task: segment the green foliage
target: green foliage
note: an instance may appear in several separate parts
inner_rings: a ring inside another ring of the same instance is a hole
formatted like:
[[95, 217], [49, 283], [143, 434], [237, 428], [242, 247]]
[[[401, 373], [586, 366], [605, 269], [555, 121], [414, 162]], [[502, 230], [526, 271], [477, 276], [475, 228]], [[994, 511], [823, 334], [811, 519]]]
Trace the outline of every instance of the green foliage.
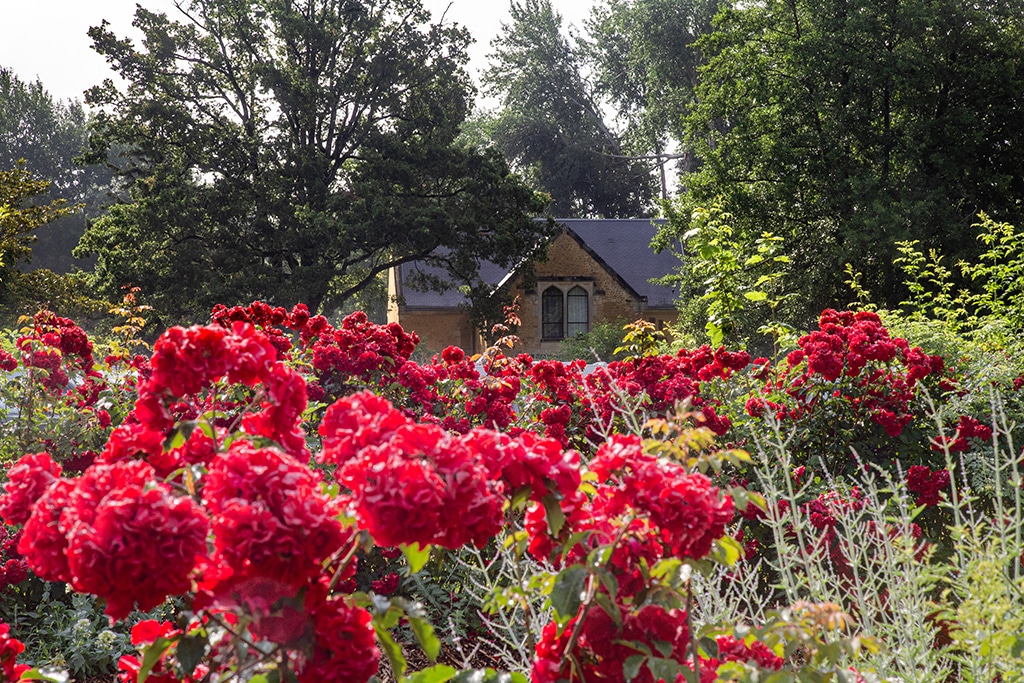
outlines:
[[[61, 276], [47, 270], [39, 270], [27, 273], [22, 272], [22, 264], [29, 261], [40, 229], [50, 227], [52, 223], [77, 212], [82, 207], [69, 205], [64, 199], [56, 199], [46, 203], [39, 203], [39, 199], [49, 191], [50, 183], [33, 175], [23, 163], [19, 163], [10, 171], [0, 171], [0, 301], [8, 317], [23, 312], [29, 313], [47, 306], [66, 314], [93, 312], [102, 308], [103, 304], [84, 295], [82, 282], [71, 277]], [[13, 320], [0, 315], [0, 323], [13, 324]]]
[[623, 327], [625, 334], [622, 340], [622, 345], [614, 350], [618, 353], [624, 354], [623, 360], [634, 360], [649, 356], [656, 355], [665, 341], [664, 334], [657, 330], [654, 324], [643, 320], [638, 320]]
[[[3, 372], [0, 376], [0, 463], [11, 463], [25, 454], [47, 450], [58, 460], [77, 456], [81, 449], [101, 450], [108, 434], [107, 430], [100, 429], [93, 414], [79, 410], [58, 393], [46, 389], [42, 384], [46, 371], [38, 368], [12, 373]], [[13, 333], [0, 337], [0, 347], [9, 352], [14, 352]]]
[[593, 324], [588, 332], [577, 334], [562, 341], [560, 345], [559, 358], [563, 360], [583, 359], [589, 363], [597, 361], [606, 362], [622, 359], [622, 354], [618, 352], [621, 345], [624, 326], [624, 321], [620, 319], [613, 321], [604, 321]]
[[[694, 91], [702, 58], [696, 44], [698, 37], [711, 31], [711, 20], [719, 5], [718, 0], [606, 0], [595, 5], [587, 25], [589, 39], [586, 45], [589, 60], [594, 68], [595, 88], [617, 107], [617, 116], [628, 124], [625, 135], [635, 151], [657, 157], [664, 154], [673, 141], [678, 148], [683, 139], [683, 115], [693, 105]], [[694, 170], [695, 158], [685, 146], [684, 152], [673, 155], [680, 160], [680, 170], [687, 172]], [[662, 177], [665, 182], [665, 161], [661, 161]]]
[[110, 171], [98, 165], [83, 167], [74, 161], [85, 145], [88, 117], [84, 108], [77, 100], [57, 101], [49, 94], [40, 81], [30, 82], [22, 81], [10, 70], [0, 66], [0, 169], [14, 168], [20, 160], [24, 160], [25, 168], [35, 176], [49, 180], [48, 197], [63, 199], [70, 203], [84, 203], [85, 209], [56, 218], [39, 236], [31, 255], [31, 265], [63, 273], [70, 271], [75, 264], [71, 252], [84, 231], [87, 216], [95, 216], [110, 181]]
[[888, 312], [889, 324], [903, 330], [918, 343], [945, 355], [962, 367], [965, 378], [986, 377], [1005, 386], [1024, 369], [1015, 359], [1020, 357], [1022, 335], [1024, 331], [1024, 259], [1024, 235], [1018, 233], [1013, 225], [995, 221], [982, 212], [974, 228], [984, 249], [976, 261], [960, 260], [956, 266], [960, 276], [944, 265], [944, 255], [933, 249], [927, 255], [920, 250], [918, 241], [898, 242], [899, 257], [894, 261], [902, 272], [909, 295], [901, 304], [900, 312]]
[[73, 213], [77, 207], [67, 205], [66, 201], [57, 199], [47, 204], [33, 204], [31, 200], [47, 192], [50, 182], [34, 177], [21, 163], [13, 169], [0, 171], [0, 265], [2, 276], [0, 282], [7, 280], [15, 270], [18, 263], [30, 255], [35, 236], [34, 232], [39, 228], [63, 216]]
[[688, 193], [701, 204], [723, 195], [744, 232], [769, 231], [784, 238], [807, 310], [816, 312], [841, 301], [843, 265], [850, 262], [889, 307], [902, 299], [899, 272], [892, 265], [896, 241], [920, 239], [926, 250], [942, 246], [955, 260], [978, 253], [966, 228], [979, 206], [1012, 220], [1020, 216], [1019, 198], [1024, 195], [1024, 157], [1015, 152], [1024, 142], [1019, 103], [1024, 95], [1024, 23], [1017, 0], [970, 5], [951, 2], [921, 2], [769, 0], [761, 3], [740, 3], [718, 15], [715, 31], [698, 42], [709, 61], [700, 73], [696, 104], [687, 117], [688, 138], [702, 161], [701, 169], [685, 178]]
[[124, 284], [143, 284], [157, 313], [175, 320], [202, 315], [215, 303], [234, 304], [261, 298], [285, 306], [304, 300], [314, 310], [332, 310], [393, 265], [422, 258], [464, 273], [484, 259], [507, 265], [529, 253], [551, 229], [530, 219], [546, 202], [510, 173], [500, 154], [459, 141], [460, 127], [470, 108], [471, 81], [464, 68], [469, 35], [450, 24], [433, 24], [418, 0], [340, 4], [323, 0], [299, 4], [278, 0], [199, 0], [179, 7], [179, 20], [138, 7], [135, 24], [144, 37], [141, 45], [117, 37], [106, 24], [90, 29], [95, 48], [128, 83], [121, 91], [109, 80], [87, 92], [88, 102], [101, 109], [91, 133], [88, 161], [106, 160], [109, 154], [129, 195], [89, 227], [76, 253], [97, 256], [94, 279], [100, 292], [113, 297]]
[[147, 614], [135, 613], [128, 619], [112, 625], [102, 611], [104, 606], [91, 596], [67, 592], [63, 584], [44, 582], [34, 577], [14, 587], [8, 588], [0, 600], [0, 620], [15, 625], [17, 636], [26, 646], [24, 661], [37, 666], [56, 667], [66, 670], [79, 682], [115, 671], [119, 657], [135, 650], [129, 638], [132, 625], [143, 619], [169, 619], [173, 611], [173, 605], [164, 605]]
[[1009, 682], [1024, 680], [1024, 615], [1019, 598], [1024, 590], [1024, 578], [1006, 569], [1019, 564], [1019, 552], [1012, 554], [1005, 549], [998, 538], [985, 538], [984, 530], [976, 530], [966, 534], [961, 540], [970, 550], [968, 563], [954, 579], [957, 602], [955, 609], [950, 610], [952, 647], [960, 654], [962, 676], [966, 682], [987, 681], [996, 678]]
[[[979, 216], [980, 222], [972, 226], [978, 230], [978, 238], [986, 247], [976, 263], [961, 260], [958, 264], [963, 276], [980, 288], [980, 292], [964, 293], [963, 297], [972, 314], [968, 321], [968, 325], [977, 326], [984, 319], [998, 319], [1006, 321], [1014, 330], [1024, 331], [1024, 234], [1017, 233], [1015, 227], [1005, 222], [997, 222], [983, 212]], [[942, 295], [947, 295], [948, 287], [940, 290]]]
[[503, 25], [502, 33], [493, 41], [488, 69], [482, 74], [486, 94], [500, 99], [502, 108], [483, 125], [496, 146], [540, 188], [552, 196], [551, 212], [560, 217], [631, 217], [649, 213], [653, 187], [652, 176], [644, 164], [629, 157], [620, 138], [605, 122], [600, 104], [583, 75], [582, 51], [563, 35], [561, 17], [549, 0], [525, 0], [511, 3], [511, 23]]
[[[771, 334], [774, 338], [793, 329], [776, 320], [780, 305], [794, 297], [782, 290], [783, 279], [788, 271], [789, 257], [781, 253], [782, 238], [767, 232], [755, 238], [734, 227], [734, 217], [720, 201], [707, 208], [682, 200], [662, 205], [667, 222], [659, 231], [654, 243], [655, 250], [665, 249], [676, 239], [684, 243], [681, 270], [660, 280], [665, 284], [678, 286], [682, 293], [682, 336], [692, 338], [702, 336], [695, 330], [700, 323], [714, 348], [726, 342], [744, 344], [752, 340], [754, 332]], [[767, 324], [758, 326], [750, 314], [752, 304], [767, 307], [767, 315], [760, 316]], [[694, 298], [700, 305], [694, 308]]]

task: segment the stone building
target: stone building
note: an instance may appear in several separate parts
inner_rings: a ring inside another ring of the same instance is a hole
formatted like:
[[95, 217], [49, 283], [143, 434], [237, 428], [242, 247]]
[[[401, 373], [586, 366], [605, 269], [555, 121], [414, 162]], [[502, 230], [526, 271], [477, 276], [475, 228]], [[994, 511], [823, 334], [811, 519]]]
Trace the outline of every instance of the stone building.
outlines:
[[[546, 260], [533, 263], [531, 268], [502, 269], [491, 263], [481, 263], [480, 274], [485, 283], [519, 297], [521, 326], [517, 332], [522, 341], [515, 350], [541, 356], [557, 354], [561, 341], [604, 321], [645, 319], [660, 326], [676, 320], [675, 293], [671, 288], [653, 284], [649, 280], [669, 274], [679, 267], [678, 257], [666, 252], [655, 254], [649, 245], [658, 227], [648, 219], [559, 219], [562, 229], [549, 246]], [[455, 288], [443, 292], [418, 291], [407, 284], [429, 268], [414, 262], [393, 269], [389, 274], [389, 322], [397, 322], [420, 335], [422, 347], [434, 353], [448, 346], [458, 346], [473, 354], [483, 350], [482, 339], [470, 322], [467, 299]]]

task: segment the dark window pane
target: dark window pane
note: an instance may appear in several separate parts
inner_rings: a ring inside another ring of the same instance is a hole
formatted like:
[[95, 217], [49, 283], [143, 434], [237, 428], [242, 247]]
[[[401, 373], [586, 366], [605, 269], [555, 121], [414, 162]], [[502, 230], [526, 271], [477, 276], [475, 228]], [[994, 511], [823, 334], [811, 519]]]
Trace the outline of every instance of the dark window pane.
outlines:
[[580, 333], [585, 333], [589, 331], [589, 309], [588, 294], [582, 287], [576, 286], [571, 289], [567, 294], [567, 335], [570, 337]]
[[543, 291], [542, 298], [542, 339], [562, 339], [564, 334], [564, 305], [562, 292], [556, 287], [552, 286]]

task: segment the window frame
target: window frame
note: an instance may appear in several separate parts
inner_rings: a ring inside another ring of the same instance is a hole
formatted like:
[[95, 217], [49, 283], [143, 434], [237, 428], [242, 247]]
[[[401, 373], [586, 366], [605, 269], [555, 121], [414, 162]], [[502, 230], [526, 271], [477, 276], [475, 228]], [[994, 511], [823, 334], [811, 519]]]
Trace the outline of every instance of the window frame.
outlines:
[[[589, 332], [592, 319], [591, 309], [593, 293], [591, 283], [575, 281], [561, 282], [542, 281], [537, 283], [540, 291], [540, 337], [542, 342], [559, 342], [570, 338], [576, 334]], [[583, 312], [581, 319], [570, 320], [570, 292], [575, 292], [572, 297], [577, 300], [576, 312]], [[556, 324], [558, 328], [558, 337], [550, 334]], [[553, 319], [556, 309], [559, 318], [557, 322]], [[585, 300], [585, 306], [579, 307], [579, 300]], [[557, 291], [558, 297], [553, 296]], [[569, 329], [575, 330], [570, 334]]]
[[[553, 284], [542, 290], [541, 297], [541, 340], [546, 341], [559, 341], [565, 338], [565, 292], [560, 288]], [[549, 333], [557, 324], [558, 336], [554, 336]], [[554, 317], [557, 313], [557, 320], [549, 319]]]

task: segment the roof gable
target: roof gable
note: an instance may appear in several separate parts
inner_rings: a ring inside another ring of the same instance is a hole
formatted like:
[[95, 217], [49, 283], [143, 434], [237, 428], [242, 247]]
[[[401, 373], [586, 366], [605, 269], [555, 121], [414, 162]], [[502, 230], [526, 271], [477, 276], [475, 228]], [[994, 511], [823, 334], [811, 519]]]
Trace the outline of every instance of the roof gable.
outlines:
[[651, 307], [660, 308], [674, 308], [677, 294], [673, 288], [650, 283], [650, 279], [663, 277], [677, 270], [680, 264], [677, 256], [668, 252], [656, 253], [649, 247], [663, 221], [653, 222], [649, 219], [562, 219], [557, 222], [564, 225], [593, 257], [614, 276], [625, 284]]
[[[652, 308], [675, 308], [676, 291], [670, 287], [651, 284], [649, 280], [673, 273], [679, 266], [678, 258], [669, 252], [655, 253], [649, 246], [659, 227], [649, 219], [557, 219], [567, 234], [626, 290]], [[442, 269], [418, 261], [398, 266], [400, 293], [407, 308], [453, 308], [470, 303], [457, 287], [441, 292], [416, 290], [402, 284], [418, 274], [442, 278], [446, 275]], [[516, 269], [503, 268], [487, 261], [481, 261], [479, 275], [486, 284], [497, 287], [511, 280]]]

